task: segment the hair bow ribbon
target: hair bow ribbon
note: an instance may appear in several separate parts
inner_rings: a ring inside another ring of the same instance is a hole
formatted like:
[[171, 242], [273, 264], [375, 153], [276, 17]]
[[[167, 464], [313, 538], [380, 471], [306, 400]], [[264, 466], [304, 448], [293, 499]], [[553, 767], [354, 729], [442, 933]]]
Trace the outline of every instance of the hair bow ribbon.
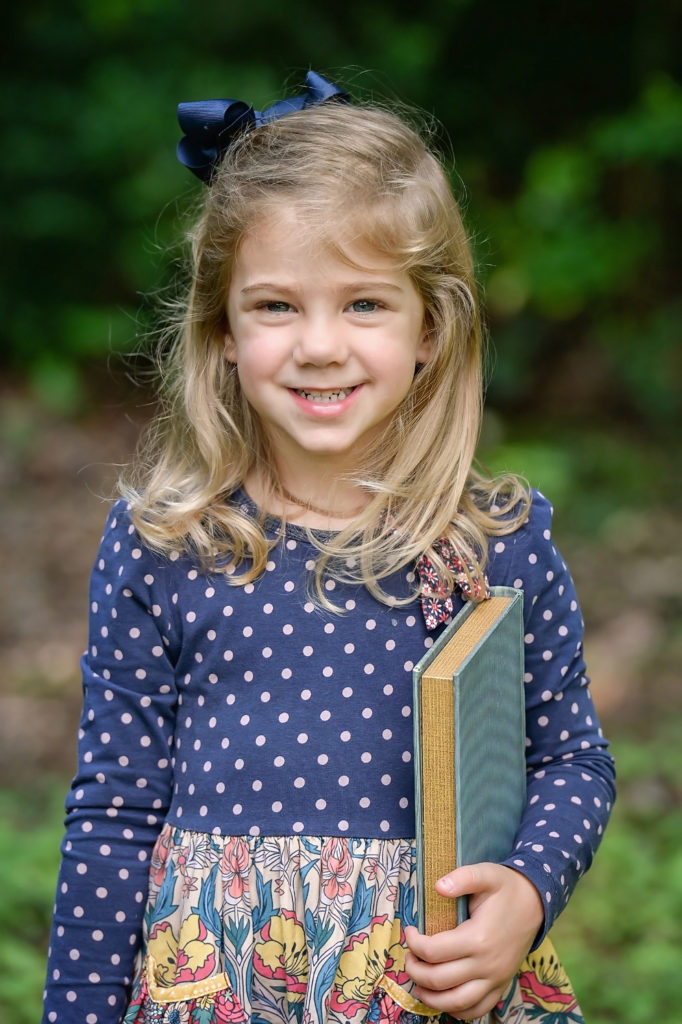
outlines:
[[351, 102], [348, 94], [315, 72], [310, 70], [306, 76], [306, 91], [298, 95], [279, 100], [261, 111], [256, 110], [243, 101], [230, 99], [220, 99], [179, 103], [178, 108], [178, 120], [184, 135], [177, 146], [177, 157], [180, 162], [208, 185], [215, 170], [223, 156], [236, 137], [244, 131], [259, 127], [288, 114], [315, 106], [333, 98], [343, 102]]

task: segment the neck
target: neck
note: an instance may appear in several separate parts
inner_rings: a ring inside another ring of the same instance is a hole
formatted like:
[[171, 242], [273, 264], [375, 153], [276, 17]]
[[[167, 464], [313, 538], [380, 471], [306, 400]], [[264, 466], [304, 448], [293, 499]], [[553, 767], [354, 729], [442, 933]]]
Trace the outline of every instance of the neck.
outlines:
[[340, 486], [336, 480], [326, 482], [318, 478], [313, 486], [299, 478], [295, 480], [289, 476], [273, 488], [257, 474], [250, 474], [244, 482], [248, 492], [260, 507], [274, 514], [280, 515], [284, 512], [288, 519], [301, 525], [322, 528], [343, 528], [361, 513], [368, 503], [368, 496], [355, 486]]
[[327, 518], [348, 519], [354, 518], [364, 509], [364, 503], [354, 507], [345, 511], [337, 511], [314, 504], [311, 500], [298, 497], [280, 484], [279, 490], [282, 497], [286, 502], [319, 515], [329, 517]]

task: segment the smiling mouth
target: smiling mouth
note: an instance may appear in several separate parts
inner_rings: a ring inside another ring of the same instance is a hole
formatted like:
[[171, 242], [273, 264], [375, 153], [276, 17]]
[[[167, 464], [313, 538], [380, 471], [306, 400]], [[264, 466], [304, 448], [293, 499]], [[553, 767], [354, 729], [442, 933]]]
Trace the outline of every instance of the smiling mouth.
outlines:
[[339, 388], [331, 390], [294, 389], [299, 396], [305, 398], [307, 401], [321, 403], [331, 403], [337, 401], [341, 401], [350, 395], [356, 388], [353, 386], [345, 388]]

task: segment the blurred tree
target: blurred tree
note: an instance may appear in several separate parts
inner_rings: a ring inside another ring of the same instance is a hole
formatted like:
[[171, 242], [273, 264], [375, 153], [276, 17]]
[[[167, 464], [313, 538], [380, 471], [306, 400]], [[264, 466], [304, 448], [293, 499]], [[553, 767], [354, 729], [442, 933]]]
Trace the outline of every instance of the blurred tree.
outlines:
[[141, 295], [168, 279], [167, 247], [179, 232], [178, 196], [185, 207], [198, 187], [174, 161], [176, 101], [218, 95], [244, 96], [260, 108], [281, 94], [282, 80], [295, 90], [310, 65], [336, 78], [354, 92], [414, 104], [438, 116], [454, 143], [458, 175], [471, 191], [467, 203], [498, 353], [490, 400], [504, 412], [545, 408], [560, 399], [569, 414], [598, 399], [611, 414], [667, 423], [680, 414], [672, 383], [678, 368], [680, 312], [672, 272], [681, 255], [673, 225], [680, 203], [675, 177], [682, 157], [681, 102], [674, 61], [681, 16], [679, 0], [631, 0], [547, 5], [536, 0], [508, 6], [475, 0], [425, 0], [418, 11], [404, 0], [351, 1], [337, 8], [299, 0], [293, 8], [268, 0], [233, 6], [212, 0], [190, 7], [179, 0], [28, 0], [5, 13], [2, 110], [4, 279], [3, 360], [8, 368], [29, 378], [47, 400], [68, 411], [85, 392], [82, 373], [108, 355], [136, 345]]

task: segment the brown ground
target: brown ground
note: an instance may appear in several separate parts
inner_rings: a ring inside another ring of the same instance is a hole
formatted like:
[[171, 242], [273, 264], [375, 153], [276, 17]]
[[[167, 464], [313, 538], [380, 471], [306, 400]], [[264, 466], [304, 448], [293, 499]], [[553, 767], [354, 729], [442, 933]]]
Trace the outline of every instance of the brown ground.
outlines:
[[[0, 411], [0, 483], [3, 512], [0, 551], [3, 585], [0, 591], [0, 651], [3, 667], [0, 685], [0, 777], [5, 785], [32, 787], [49, 773], [66, 782], [74, 766], [74, 739], [80, 703], [78, 660], [86, 638], [88, 576], [106, 515], [106, 497], [112, 493], [118, 465], [132, 452], [142, 416], [129, 413], [114, 400], [77, 421], [66, 421], [43, 411], [22, 393], [5, 393]], [[571, 537], [568, 524], [558, 523], [561, 546], [575, 576], [587, 624], [587, 658], [594, 684], [594, 695], [606, 727], [649, 730], [657, 720], [682, 711], [678, 668], [682, 647], [678, 618], [682, 575], [679, 519], [671, 511], [642, 516], [625, 511], [614, 513], [603, 540]]]

